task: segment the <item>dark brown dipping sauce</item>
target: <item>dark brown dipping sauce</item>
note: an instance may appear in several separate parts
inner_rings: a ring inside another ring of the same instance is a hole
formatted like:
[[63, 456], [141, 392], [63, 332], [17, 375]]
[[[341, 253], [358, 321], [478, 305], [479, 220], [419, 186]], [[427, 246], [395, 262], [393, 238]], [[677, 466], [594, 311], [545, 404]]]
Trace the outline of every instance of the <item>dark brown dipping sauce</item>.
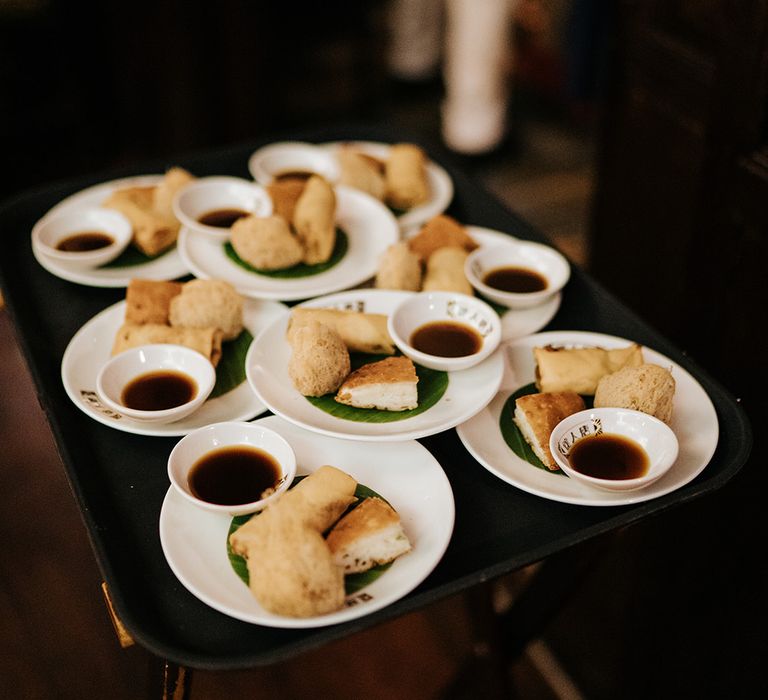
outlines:
[[96, 231], [89, 231], [70, 235], [57, 243], [56, 249], [61, 251], [70, 252], [84, 252], [101, 249], [111, 245], [114, 241], [113, 237], [105, 233]]
[[137, 410], [159, 411], [183, 405], [193, 399], [198, 389], [196, 382], [189, 376], [181, 372], [169, 370], [161, 370], [140, 375], [127, 384], [123, 391], [121, 399], [122, 404], [129, 408]]
[[276, 488], [282, 472], [277, 461], [269, 454], [261, 449], [245, 446], [232, 446], [218, 449], [208, 453], [195, 463], [189, 473], [188, 482], [192, 493], [198, 498], [210, 503], [224, 505], [238, 505], [261, 500], [264, 490]]
[[297, 170], [291, 171], [282, 171], [273, 175], [273, 177], [276, 181], [289, 180], [297, 180], [306, 181], [315, 174], [311, 171]]
[[450, 321], [439, 321], [425, 324], [414, 331], [409, 342], [416, 349], [427, 354], [442, 357], [462, 357], [474, 354], [482, 348], [482, 338], [476, 330], [464, 324]]
[[502, 291], [517, 293], [529, 293], [545, 290], [548, 285], [547, 279], [535, 270], [521, 267], [508, 266], [493, 269], [484, 276], [483, 281], [486, 285]]
[[574, 443], [569, 455], [569, 463], [574, 470], [591, 477], [613, 480], [623, 480], [641, 477], [647, 473], [649, 466], [649, 460], [647, 454], [639, 444], [625, 437], [613, 434], [598, 434], [581, 439]]
[[239, 209], [218, 209], [206, 213], [200, 216], [198, 220], [200, 224], [221, 228], [229, 228], [239, 219], [250, 215], [252, 213]]

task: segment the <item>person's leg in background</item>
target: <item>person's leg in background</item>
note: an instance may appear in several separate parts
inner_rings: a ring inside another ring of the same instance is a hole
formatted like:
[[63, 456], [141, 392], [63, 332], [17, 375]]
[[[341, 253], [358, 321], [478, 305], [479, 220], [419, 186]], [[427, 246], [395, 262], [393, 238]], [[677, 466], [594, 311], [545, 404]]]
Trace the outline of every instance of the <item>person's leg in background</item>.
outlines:
[[468, 155], [478, 155], [494, 150], [503, 142], [507, 127], [507, 111], [510, 87], [509, 72], [511, 61], [511, 20], [520, 0], [446, 0], [446, 28], [444, 66], [445, 98], [442, 108], [442, 134], [446, 145], [454, 151]]

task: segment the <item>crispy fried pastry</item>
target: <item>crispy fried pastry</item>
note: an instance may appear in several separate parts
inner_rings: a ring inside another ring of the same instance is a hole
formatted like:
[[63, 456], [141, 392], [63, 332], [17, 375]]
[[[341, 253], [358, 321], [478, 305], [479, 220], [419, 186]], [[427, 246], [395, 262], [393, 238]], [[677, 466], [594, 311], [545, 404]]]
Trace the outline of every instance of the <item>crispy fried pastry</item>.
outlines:
[[464, 226], [450, 216], [441, 214], [429, 220], [422, 228], [417, 235], [409, 240], [409, 247], [425, 261], [438, 249], [447, 246], [456, 246], [470, 252], [479, 246], [467, 232]]
[[632, 409], [647, 413], [667, 423], [672, 419], [673, 401], [676, 385], [673, 375], [665, 368], [652, 364], [643, 364], [637, 367], [626, 367], [601, 378], [595, 391], [594, 407], [615, 407]]
[[327, 308], [316, 308], [294, 307], [291, 312], [287, 334], [289, 344], [295, 330], [308, 321], [315, 320], [333, 328], [339, 333], [348, 349], [352, 352], [360, 352], [374, 354], [394, 354], [395, 348], [394, 343], [387, 330], [387, 316], [383, 314], [377, 314]]
[[419, 256], [410, 250], [407, 242], [401, 241], [388, 247], [380, 258], [375, 284], [376, 288], [412, 291], [419, 291], [421, 287], [422, 275], [422, 268]]
[[304, 396], [321, 396], [337, 390], [350, 371], [350, 359], [348, 350], [338, 332], [334, 328], [313, 320], [303, 324], [290, 335], [290, 342], [292, 350], [288, 365], [288, 373], [295, 388]]
[[585, 408], [584, 400], [576, 393], [571, 391], [532, 394], [521, 397], [515, 400], [516, 407], [513, 420], [536, 455], [549, 470], [557, 470], [558, 466], [549, 449], [549, 441], [552, 431], [561, 420]]
[[218, 327], [222, 332], [224, 340], [231, 340], [237, 337], [243, 329], [243, 298], [230, 284], [222, 280], [195, 279], [184, 284], [180, 294], [170, 299], [169, 325], [195, 328]]
[[308, 180], [296, 204], [292, 221], [295, 232], [304, 249], [303, 261], [308, 264], [316, 264], [325, 262], [331, 257], [336, 239], [335, 217], [336, 205], [336, 197], [332, 187], [324, 178], [318, 175], [313, 175]]
[[386, 194], [386, 200], [392, 207], [402, 210], [408, 210], [427, 201], [430, 195], [429, 187], [426, 170], [426, 157], [423, 151], [417, 145], [403, 143], [393, 145], [390, 149], [385, 168]]
[[125, 322], [118, 330], [112, 350], [112, 356], [130, 348], [148, 344], [165, 343], [183, 345], [201, 353], [216, 367], [222, 352], [222, 331], [215, 327], [203, 328], [174, 327], [152, 323], [140, 325]]
[[126, 293], [126, 305], [125, 322], [133, 324], [168, 324], [171, 300], [182, 292], [184, 284], [171, 281], [158, 281], [134, 278], [130, 280]]
[[533, 348], [536, 365], [536, 385], [540, 391], [547, 392], [571, 390], [583, 395], [594, 395], [600, 378], [625, 367], [636, 367], [643, 363], [641, 345], [633, 344], [625, 348], [605, 349], [600, 347], [570, 348], [548, 346]]
[[307, 617], [329, 613], [342, 607], [344, 600], [344, 570], [335, 564], [329, 547], [321, 533], [333, 524], [355, 499], [354, 494], [357, 483], [352, 477], [331, 466], [323, 466], [280, 497], [275, 503], [250, 520], [229, 537], [232, 550], [246, 558], [249, 572], [250, 589], [257, 600], [264, 608], [276, 614], [294, 617]]
[[418, 404], [418, 396], [417, 387], [418, 379], [413, 362], [408, 357], [398, 356], [367, 364], [352, 372], [341, 385], [335, 398], [337, 402], [361, 408], [376, 408], [380, 410], [399, 411], [416, 408]]
[[337, 565], [343, 568], [345, 574], [363, 572], [375, 566], [387, 563], [411, 550], [411, 545], [404, 530], [399, 516], [391, 506], [380, 498], [372, 497], [366, 499], [336, 523], [327, 536], [326, 540]]
[[422, 291], [446, 291], [457, 292], [473, 296], [473, 289], [464, 272], [464, 267], [468, 254], [464, 248], [453, 246], [447, 246], [435, 250], [428, 259], [422, 287]]
[[246, 216], [238, 219], [231, 228], [231, 244], [239, 256], [246, 262], [258, 269], [275, 270], [292, 267], [302, 261], [304, 250], [300, 241], [293, 235], [287, 222], [282, 216], [275, 215], [267, 217]]

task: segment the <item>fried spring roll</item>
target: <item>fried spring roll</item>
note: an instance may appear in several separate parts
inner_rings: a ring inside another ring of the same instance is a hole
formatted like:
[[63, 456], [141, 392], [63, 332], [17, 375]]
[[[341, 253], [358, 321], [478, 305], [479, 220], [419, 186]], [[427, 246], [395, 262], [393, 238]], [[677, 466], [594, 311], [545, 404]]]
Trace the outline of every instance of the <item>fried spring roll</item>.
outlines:
[[317, 321], [333, 328], [338, 332], [348, 349], [352, 351], [374, 354], [385, 354], [392, 355], [395, 351], [395, 347], [387, 329], [387, 316], [382, 314], [376, 314], [334, 309], [322, 309], [299, 307], [293, 307], [287, 333], [288, 341], [291, 342], [296, 329], [311, 321]]
[[408, 210], [427, 201], [430, 195], [426, 172], [426, 158], [424, 152], [417, 146], [410, 144], [396, 144], [391, 147], [385, 170], [386, 190], [386, 200], [392, 207], [402, 210]]
[[216, 366], [221, 357], [222, 349], [222, 330], [213, 327], [205, 328], [174, 327], [158, 324], [148, 324], [140, 325], [125, 323], [118, 330], [112, 350], [112, 356], [125, 350], [147, 344], [164, 343], [183, 345], [199, 352], [209, 359], [212, 365]]
[[536, 385], [541, 392], [556, 392], [570, 390], [583, 395], [594, 395], [598, 383], [602, 377], [625, 367], [636, 367], [643, 364], [641, 345], [633, 344], [624, 348], [606, 350], [599, 347], [575, 348], [567, 348], [547, 346], [533, 348], [536, 365]]
[[462, 248], [450, 246], [437, 249], [428, 259], [422, 287], [422, 291], [446, 291], [457, 292], [473, 296], [473, 289], [464, 272], [464, 265], [468, 255], [467, 251]]
[[296, 234], [304, 248], [304, 262], [308, 264], [315, 264], [326, 262], [331, 256], [335, 243], [336, 234], [335, 223], [336, 197], [331, 185], [321, 176], [313, 175], [308, 181], [296, 204], [293, 219], [293, 223]]

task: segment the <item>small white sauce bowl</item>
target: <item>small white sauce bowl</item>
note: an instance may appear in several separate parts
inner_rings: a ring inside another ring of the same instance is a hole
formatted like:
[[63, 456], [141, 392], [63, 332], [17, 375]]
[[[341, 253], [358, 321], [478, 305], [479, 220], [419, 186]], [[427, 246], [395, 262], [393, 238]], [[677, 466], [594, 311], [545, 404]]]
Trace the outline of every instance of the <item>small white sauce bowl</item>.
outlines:
[[[578, 412], [566, 418], [555, 427], [550, 437], [550, 450], [559, 467], [570, 477], [591, 487], [609, 491], [630, 491], [645, 488], [661, 478], [672, 466], [677, 458], [679, 447], [677, 437], [669, 426], [652, 416], [635, 410], [615, 408], [593, 408]], [[568, 457], [573, 444], [582, 438], [602, 433], [618, 435], [627, 438], [640, 446], [647, 454], [649, 465], [646, 474], [637, 478], [620, 480], [596, 478], [577, 471], [571, 467]]]
[[267, 192], [261, 186], [240, 178], [224, 176], [214, 176], [196, 179], [177, 193], [173, 202], [174, 214], [183, 225], [192, 230], [200, 232], [223, 242], [229, 239], [230, 233], [229, 229], [204, 224], [199, 221], [200, 217], [217, 210], [233, 209], [241, 210], [260, 217], [269, 216], [272, 212], [272, 202]]
[[[544, 302], [562, 289], [570, 278], [570, 266], [565, 257], [552, 247], [537, 242], [512, 240], [507, 243], [495, 243], [489, 246], [482, 246], [471, 253], [465, 261], [465, 273], [472, 286], [483, 296], [497, 303], [513, 309], [529, 308]], [[520, 267], [535, 271], [547, 280], [546, 288], [537, 292], [517, 293], [504, 291], [487, 285], [483, 280], [487, 274], [496, 269], [505, 267]]]
[[[68, 265], [74, 269], [82, 269], [98, 267], [114, 260], [125, 250], [132, 238], [132, 226], [128, 219], [118, 211], [106, 208], [93, 207], [74, 210], [64, 213], [43, 218], [34, 227], [32, 233], [32, 241], [37, 250], [49, 258]], [[112, 238], [112, 243], [104, 247], [89, 251], [62, 251], [56, 247], [65, 239], [77, 233], [97, 232], [106, 234]]]
[[309, 143], [301, 142], [279, 142], [267, 146], [255, 152], [249, 160], [249, 170], [254, 179], [263, 186], [269, 184], [282, 173], [293, 172], [311, 172], [322, 176], [331, 183], [336, 183], [340, 176], [340, 169], [334, 153]]
[[[495, 351], [501, 341], [501, 321], [497, 313], [487, 304], [481, 300], [461, 293], [435, 291], [417, 293], [400, 303], [388, 317], [388, 332], [400, 351], [416, 363], [429, 368], [445, 371], [459, 371], [479, 364]], [[475, 330], [483, 341], [480, 350], [474, 354], [458, 357], [444, 357], [425, 353], [418, 350], [410, 344], [412, 334], [425, 324], [442, 321], [464, 324]]]
[[[289, 443], [275, 431], [257, 424], [242, 422], [223, 422], [209, 425], [191, 432], [179, 441], [170, 453], [168, 461], [168, 476], [172, 485], [181, 496], [197, 506], [206, 510], [232, 515], [242, 515], [260, 511], [290, 487], [296, 473], [296, 461], [295, 454]], [[257, 448], [271, 455], [279, 465], [280, 475], [277, 485], [271, 495], [256, 502], [234, 505], [215, 504], [201, 499], [194, 495], [189, 484], [189, 474], [194, 465], [207, 454], [219, 449], [239, 446]]]
[[[135, 420], [146, 422], [169, 423], [179, 420], [191, 414], [203, 404], [213, 389], [216, 379], [215, 371], [209, 360], [200, 353], [184, 346], [169, 344], [152, 344], [129, 349], [113, 357], [102, 367], [97, 376], [96, 387], [98, 395], [105, 404], [118, 413]], [[197, 389], [192, 399], [186, 403], [175, 407], [161, 410], [141, 410], [129, 408], [122, 403], [122, 393], [129, 383], [140, 376], [157, 371], [175, 371], [186, 375], [195, 381]]]

